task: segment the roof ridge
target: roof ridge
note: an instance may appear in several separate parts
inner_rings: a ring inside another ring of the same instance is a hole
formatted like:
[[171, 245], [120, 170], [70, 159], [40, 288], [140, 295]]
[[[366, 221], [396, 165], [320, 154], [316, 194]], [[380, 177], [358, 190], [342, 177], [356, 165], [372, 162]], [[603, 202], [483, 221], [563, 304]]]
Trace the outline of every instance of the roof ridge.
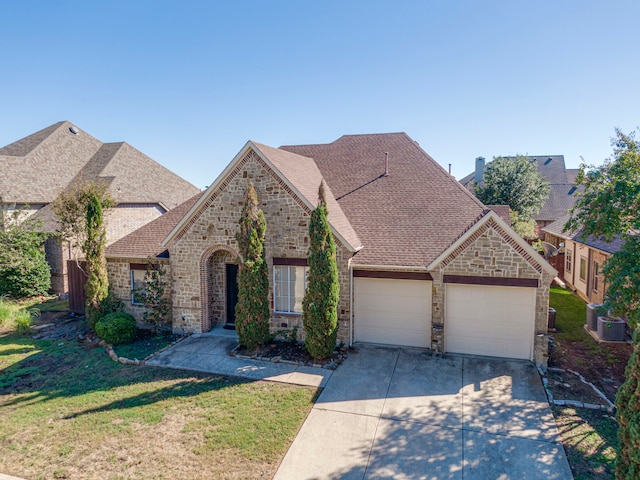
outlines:
[[[55, 123], [0, 148], [0, 155], [15, 157], [26, 157], [63, 126], [66, 124], [72, 125], [70, 122], [65, 120]], [[39, 140], [32, 147], [28, 144], [35, 139]], [[21, 151], [19, 147], [28, 148], [28, 150]], [[11, 152], [15, 150], [15, 154]], [[43, 137], [42, 135], [46, 133]]]

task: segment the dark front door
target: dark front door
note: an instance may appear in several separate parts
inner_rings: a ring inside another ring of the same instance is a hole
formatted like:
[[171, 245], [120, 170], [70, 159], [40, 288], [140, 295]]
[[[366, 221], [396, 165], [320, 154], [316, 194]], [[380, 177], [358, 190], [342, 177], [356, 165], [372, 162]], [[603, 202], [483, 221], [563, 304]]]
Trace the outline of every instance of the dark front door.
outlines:
[[235, 309], [238, 298], [238, 286], [237, 281], [238, 265], [232, 264], [226, 264], [226, 326], [235, 326]]

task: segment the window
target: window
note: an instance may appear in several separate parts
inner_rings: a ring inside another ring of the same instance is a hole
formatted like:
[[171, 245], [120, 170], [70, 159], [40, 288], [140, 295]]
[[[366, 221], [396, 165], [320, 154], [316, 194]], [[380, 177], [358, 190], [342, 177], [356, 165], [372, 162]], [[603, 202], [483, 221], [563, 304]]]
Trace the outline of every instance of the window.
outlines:
[[566, 260], [565, 269], [567, 272], [571, 272], [572, 270], [572, 251], [570, 250], [566, 250], [566, 254], [565, 259]]
[[593, 289], [596, 293], [598, 291], [599, 285], [599, 264], [596, 262], [594, 262], [593, 269], [594, 267], [594, 272]]
[[142, 269], [137, 269], [131, 268], [130, 272], [131, 286], [131, 300], [132, 304], [141, 305], [143, 303], [140, 298], [136, 299], [135, 291], [136, 292], [144, 291], [145, 287], [145, 276], [146, 270]]
[[274, 265], [274, 311], [284, 313], [302, 313], [302, 301], [304, 296], [306, 285], [306, 267], [302, 266], [280, 265]]
[[580, 267], [579, 276], [580, 280], [585, 281], [586, 281], [587, 271], [587, 261], [585, 257], [581, 257], [580, 260]]

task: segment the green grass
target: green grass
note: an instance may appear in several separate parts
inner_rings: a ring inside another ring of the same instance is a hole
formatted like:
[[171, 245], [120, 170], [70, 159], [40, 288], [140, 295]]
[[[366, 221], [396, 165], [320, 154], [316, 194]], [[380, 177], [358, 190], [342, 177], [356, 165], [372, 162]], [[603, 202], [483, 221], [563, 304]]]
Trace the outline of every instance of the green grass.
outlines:
[[594, 478], [605, 479], [614, 479], [616, 451], [618, 445], [617, 430], [617, 424], [612, 416], [599, 411], [554, 406], [552, 409], [556, 420], [561, 438], [576, 480], [585, 480]]
[[12, 301], [0, 296], [0, 332], [16, 332], [23, 335], [30, 333], [33, 319], [38, 317], [40, 313], [39, 309], [31, 308], [21, 302]]
[[586, 341], [591, 338], [585, 331], [583, 326], [586, 322], [586, 303], [568, 289], [564, 289], [552, 287], [550, 294], [550, 306], [556, 310], [556, 332], [554, 335], [555, 339], [570, 341]]
[[270, 478], [312, 406], [317, 389], [265, 382], [251, 382], [228, 377], [210, 376], [144, 366], [129, 366], [110, 361], [103, 348], [87, 348], [76, 342], [37, 341], [32, 338], [0, 333], [0, 472], [31, 478], [200, 478], [206, 472], [207, 478]]

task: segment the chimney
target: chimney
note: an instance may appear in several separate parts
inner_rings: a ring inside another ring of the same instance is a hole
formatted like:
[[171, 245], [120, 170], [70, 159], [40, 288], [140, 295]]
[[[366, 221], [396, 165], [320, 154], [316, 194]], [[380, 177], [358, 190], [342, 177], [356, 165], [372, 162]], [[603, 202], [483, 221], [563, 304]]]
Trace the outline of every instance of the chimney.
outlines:
[[385, 177], [389, 175], [389, 165], [388, 152], [385, 152], [385, 171], [383, 176], [385, 176]]
[[448, 174], [451, 175], [451, 171], [452, 165], [450, 162], [448, 165]]
[[485, 165], [485, 158], [480, 156], [475, 159], [475, 179], [474, 177], [475, 182], [479, 184], [482, 183], [484, 175]]

